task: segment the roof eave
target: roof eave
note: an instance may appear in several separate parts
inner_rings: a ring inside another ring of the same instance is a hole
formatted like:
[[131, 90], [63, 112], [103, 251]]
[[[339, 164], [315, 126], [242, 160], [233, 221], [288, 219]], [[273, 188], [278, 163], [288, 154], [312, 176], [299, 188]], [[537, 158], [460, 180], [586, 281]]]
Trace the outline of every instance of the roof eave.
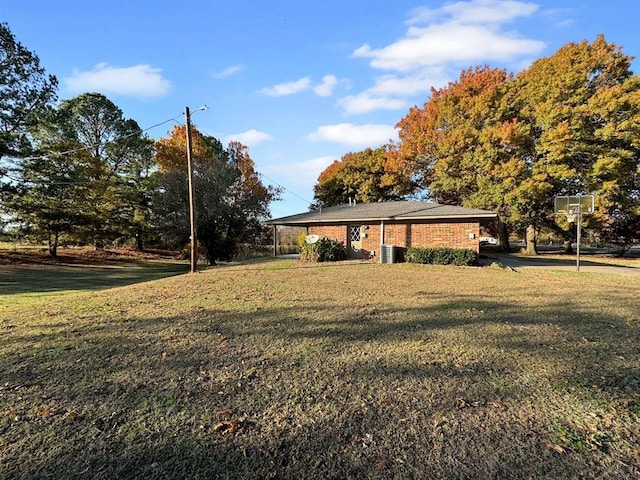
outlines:
[[498, 215], [494, 213], [488, 214], [445, 215], [429, 216], [425, 217], [407, 216], [376, 217], [356, 218], [337, 218], [315, 219], [303, 219], [284, 221], [271, 220], [264, 223], [268, 225], [275, 225], [292, 226], [318, 224], [336, 224], [365, 223], [387, 221], [418, 221], [441, 220], [454, 220], [475, 219], [490, 220], [497, 219]]

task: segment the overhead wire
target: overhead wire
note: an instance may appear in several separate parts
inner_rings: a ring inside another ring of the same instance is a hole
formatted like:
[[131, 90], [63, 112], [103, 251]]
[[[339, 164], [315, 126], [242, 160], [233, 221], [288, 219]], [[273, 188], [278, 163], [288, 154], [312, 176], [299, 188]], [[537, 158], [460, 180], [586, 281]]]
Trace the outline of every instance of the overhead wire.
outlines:
[[[269, 177], [263, 173], [262, 172], [258, 172], [260, 176], [264, 177], [265, 178], [274, 184], [290, 194], [295, 197], [303, 201], [309, 205], [313, 205], [313, 202], [309, 201], [309, 200], [302, 197], [283, 185], [277, 181]], [[191, 120], [191, 124], [195, 127], [197, 128], [197, 124], [193, 122], [192, 118]]]
[[[174, 122], [179, 125], [183, 124], [177, 120], [184, 114], [181, 113], [176, 116], [143, 129], [138, 129], [123, 136], [105, 143], [109, 144], [124, 140], [148, 131], [168, 123], [170, 122]], [[68, 150], [61, 152], [55, 152], [50, 154], [37, 156], [27, 157], [23, 160], [42, 160], [53, 156], [56, 157], [60, 157], [73, 154], [84, 151], [93, 149], [101, 145], [99, 144]], [[301, 200], [311, 206], [313, 203], [307, 199], [299, 195], [277, 181], [262, 173], [258, 173], [262, 176], [291, 195]], [[81, 182], [55, 182], [55, 184], [76, 184]], [[197, 124], [191, 120], [192, 125], [197, 128]], [[10, 178], [9, 175], [4, 175]]]
[[[143, 129], [138, 129], [118, 138], [106, 142], [106, 145], [124, 140], [146, 132], [150, 130], [171, 122], [180, 123], [176, 120], [183, 114], [179, 114], [178, 116], [171, 118], [159, 123]], [[102, 145], [100, 144], [91, 145], [82, 147], [61, 152], [54, 152], [50, 154], [28, 157], [24, 158], [24, 160], [39, 160], [51, 157], [59, 157], [93, 149]]]

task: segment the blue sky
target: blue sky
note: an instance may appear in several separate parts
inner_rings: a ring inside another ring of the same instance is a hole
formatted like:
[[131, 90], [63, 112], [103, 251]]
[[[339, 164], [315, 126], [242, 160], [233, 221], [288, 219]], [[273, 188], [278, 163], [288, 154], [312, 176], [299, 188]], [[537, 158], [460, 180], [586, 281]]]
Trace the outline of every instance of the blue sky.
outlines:
[[[550, 55], [567, 42], [591, 41], [601, 32], [627, 54], [640, 57], [640, 37], [636, 34], [640, 5], [636, 0], [569, 0], [565, 1], [467, 0], [457, 2], [402, 0], [287, 0], [135, 1], [24, 0], [3, 3], [0, 7], [0, 21], [7, 22], [17, 39], [39, 56], [44, 67], [60, 79], [59, 99], [66, 99], [88, 91], [104, 93], [143, 128], [174, 119], [147, 132], [154, 139], [165, 136], [174, 123], [184, 123], [184, 106], [194, 109], [192, 121], [200, 130], [227, 142], [235, 138], [245, 144], [266, 182], [287, 188], [281, 201], [271, 205], [274, 218], [307, 210], [318, 174], [334, 160], [351, 151], [374, 148], [396, 138], [395, 124], [415, 105], [423, 106], [432, 85], [439, 88], [456, 79], [464, 68], [484, 64], [519, 72], [537, 58]], [[194, 111], [205, 103], [210, 110]]]

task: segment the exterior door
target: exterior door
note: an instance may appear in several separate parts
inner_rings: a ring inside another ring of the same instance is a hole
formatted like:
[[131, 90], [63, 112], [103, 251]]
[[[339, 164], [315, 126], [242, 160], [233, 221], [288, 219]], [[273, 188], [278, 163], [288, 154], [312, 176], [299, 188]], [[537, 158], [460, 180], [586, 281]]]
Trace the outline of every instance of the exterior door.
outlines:
[[361, 225], [350, 225], [348, 233], [349, 235], [349, 245], [348, 254], [349, 258], [362, 258], [362, 254], [361, 250], [362, 246], [361, 237]]

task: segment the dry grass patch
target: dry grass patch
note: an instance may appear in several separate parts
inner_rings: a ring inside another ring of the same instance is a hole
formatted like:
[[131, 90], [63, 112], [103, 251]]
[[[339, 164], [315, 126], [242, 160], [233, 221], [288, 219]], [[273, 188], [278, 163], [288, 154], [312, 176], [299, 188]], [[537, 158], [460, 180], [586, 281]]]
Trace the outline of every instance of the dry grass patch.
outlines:
[[34, 306], [6, 305], [1, 313], [0, 477], [201, 478], [633, 478], [640, 475], [639, 423], [640, 397], [640, 347], [639, 336], [640, 286], [624, 277], [566, 272], [530, 271], [516, 273], [501, 269], [372, 264], [353, 261], [315, 267], [282, 260], [219, 268], [148, 283], [45, 300]]

